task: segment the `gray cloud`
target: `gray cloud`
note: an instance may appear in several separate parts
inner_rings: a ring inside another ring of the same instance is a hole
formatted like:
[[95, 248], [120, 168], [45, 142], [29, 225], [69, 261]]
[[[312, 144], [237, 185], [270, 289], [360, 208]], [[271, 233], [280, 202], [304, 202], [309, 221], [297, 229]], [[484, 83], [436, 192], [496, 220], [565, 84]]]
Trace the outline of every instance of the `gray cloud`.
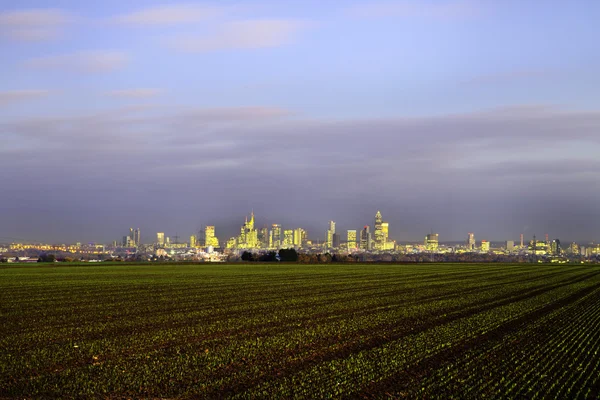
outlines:
[[[578, 214], [595, 215], [600, 191], [594, 172], [598, 169], [600, 111], [582, 111], [540, 106], [518, 107], [463, 114], [429, 117], [343, 121], [307, 119], [283, 109], [264, 107], [248, 107], [213, 109], [193, 109], [146, 106], [120, 108], [92, 115], [21, 120], [0, 123], [0, 135], [7, 137], [0, 156], [0, 175], [12, 193], [3, 198], [8, 207], [16, 207], [24, 197], [32, 205], [28, 213], [44, 219], [36, 204], [52, 207], [55, 213], [76, 212], [90, 231], [81, 240], [108, 240], [118, 235], [119, 224], [141, 226], [145, 231], [192, 232], [202, 224], [216, 224], [222, 238], [234, 234], [245, 213], [253, 208], [259, 217], [259, 225], [277, 222], [289, 227], [304, 226], [318, 239], [330, 218], [337, 221], [341, 231], [370, 223], [377, 208], [390, 223], [391, 235], [398, 240], [419, 240], [421, 235], [434, 229], [446, 240], [461, 240], [465, 232], [475, 231], [480, 239], [516, 239], [525, 223], [538, 232], [566, 239], [598, 239], [594, 220]], [[544, 216], [539, 210], [560, 210], [562, 206], [578, 207], [570, 224], [561, 224], [561, 218]], [[55, 192], [53, 202], [27, 195], [31, 187]], [[74, 237], [76, 230], [65, 224], [64, 237]], [[42, 231], [29, 233], [33, 238], [42, 235]], [[16, 228], [8, 223], [3, 229]]]
[[150, 98], [155, 97], [161, 94], [162, 90], [154, 88], [134, 88], [132, 89], [127, 89], [113, 90], [105, 93], [108, 95], [113, 97], [138, 99], [143, 98]]
[[66, 26], [74, 21], [74, 16], [68, 12], [58, 9], [25, 9], [27, 10], [4, 11], [0, 13], [0, 36], [4, 36], [10, 39], [29, 41], [36, 41], [47, 40], [55, 38], [61, 34]]
[[113, 17], [112, 21], [117, 23], [135, 25], [154, 25], [177, 24], [185, 24], [198, 22], [206, 20], [222, 14], [228, 9], [227, 7], [211, 5], [205, 5], [189, 3], [183, 3], [152, 7]]
[[389, 17], [416, 18], [431, 18], [442, 19], [470, 17], [478, 13], [480, 7], [476, 2], [469, 0], [450, 0], [434, 1], [426, 0], [422, 1], [404, 0], [398, 0], [394, 1], [372, 1], [356, 4], [348, 8], [345, 12], [350, 16], [362, 18], [384, 18]]
[[129, 57], [124, 52], [108, 50], [101, 50], [97, 51], [86, 51], [67, 54], [56, 55], [33, 58], [25, 62], [25, 66], [37, 69], [68, 71], [74, 71], [86, 73], [97, 73], [108, 72], [123, 68], [127, 65]]
[[189, 35], [179, 35], [165, 40], [165, 44], [169, 47], [182, 52], [205, 52], [223, 50], [248, 49], [254, 49], [274, 47], [280, 46], [292, 40], [294, 35], [304, 25], [301, 22], [292, 20], [248, 20], [225, 23], [221, 26], [213, 34]]
[[47, 96], [51, 92], [47, 90], [13, 90], [11, 91], [0, 91], [0, 105], [7, 105], [15, 102], [32, 99], [35, 99]]

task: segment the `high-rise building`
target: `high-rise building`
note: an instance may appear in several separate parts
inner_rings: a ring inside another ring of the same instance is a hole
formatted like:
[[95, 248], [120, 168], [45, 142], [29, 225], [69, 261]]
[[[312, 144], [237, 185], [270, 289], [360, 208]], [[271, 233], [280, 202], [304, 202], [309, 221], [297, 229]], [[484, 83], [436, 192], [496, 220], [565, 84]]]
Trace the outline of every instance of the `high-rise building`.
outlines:
[[134, 232], [133, 242], [135, 247], [139, 247], [141, 244], [141, 232], [140, 228], [137, 228]]
[[512, 252], [514, 249], [514, 241], [510, 240], [512, 241], [506, 241], [506, 245], [505, 243], [506, 249], [507, 251]]
[[258, 236], [259, 244], [261, 248], [266, 249], [269, 247], [269, 231], [267, 227], [262, 227], [258, 232]]
[[326, 233], [326, 247], [328, 248], [332, 248], [334, 247], [333, 240], [333, 235], [336, 233], [335, 228], [335, 222], [330, 220], [329, 224], [329, 228]]
[[489, 252], [490, 250], [490, 242], [486, 240], [482, 240], [481, 243], [481, 251], [484, 252]]
[[195, 248], [196, 246], [196, 237], [195, 235], [191, 235], [190, 237], [190, 241], [189, 243], [191, 248]]
[[385, 248], [385, 242], [386, 244], [389, 239], [389, 223], [387, 222], [382, 222], [381, 227], [382, 225], [382, 233], [384, 246]]
[[253, 249], [259, 247], [258, 237], [258, 233], [254, 226], [255, 222], [254, 215], [252, 211], [250, 220], [246, 217], [245, 223], [240, 230], [240, 234], [237, 239], [237, 243], [236, 247], [243, 249]]
[[162, 246], [164, 246], [165, 242], [165, 236], [164, 232], [158, 232], [157, 235], [157, 245]]
[[559, 239], [554, 239], [551, 243], [551, 254], [554, 255], [561, 255], [562, 251]]
[[306, 238], [306, 232], [303, 228], [298, 228], [294, 230], [294, 241], [293, 243], [295, 247], [300, 248], [302, 247], [305, 242]]
[[520, 235], [520, 248], [524, 248], [524, 235], [522, 232]]
[[426, 235], [424, 242], [425, 247], [427, 251], [437, 251], [439, 246], [439, 234], [435, 233], [431, 233]]
[[383, 250], [385, 243], [385, 241], [383, 235], [382, 222], [383, 224], [382, 216], [380, 211], [377, 211], [375, 218], [374, 229], [374, 246], [376, 250]]
[[580, 254], [580, 250], [579, 246], [576, 242], [572, 242], [569, 248], [570, 253], [574, 255], [578, 255]]
[[338, 233], [334, 233], [332, 239], [332, 246], [334, 249], [338, 249], [340, 246], [340, 236]]
[[270, 238], [269, 243], [270, 241], [269, 247], [275, 249], [277, 249], [281, 247], [281, 235], [282, 231], [281, 229], [281, 225], [277, 224], [272, 224], [272, 226], [270, 232]]
[[205, 229], [205, 240], [204, 247], [208, 248], [210, 245], [214, 249], [220, 248], [218, 239], [215, 235], [215, 227], [213, 226], [206, 226]]
[[364, 226], [363, 230], [361, 231], [360, 244], [360, 249], [368, 251], [372, 250], [372, 246], [373, 247], [371, 234], [369, 226]]
[[349, 251], [355, 250], [357, 247], [357, 231], [355, 230], [348, 230], [347, 233], [347, 247]]
[[467, 249], [471, 251], [476, 249], [476, 245], [475, 237], [474, 233], [468, 233], [467, 244]]
[[283, 247], [286, 248], [290, 248], [294, 246], [294, 231], [292, 230], [286, 229], [285, 231], [284, 229]]

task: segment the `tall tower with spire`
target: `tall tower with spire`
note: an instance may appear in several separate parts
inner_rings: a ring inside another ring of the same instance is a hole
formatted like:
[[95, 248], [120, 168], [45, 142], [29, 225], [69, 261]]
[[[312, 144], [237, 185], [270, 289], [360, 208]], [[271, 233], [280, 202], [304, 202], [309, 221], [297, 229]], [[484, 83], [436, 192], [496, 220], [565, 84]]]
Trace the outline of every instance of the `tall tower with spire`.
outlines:
[[378, 210], [375, 217], [374, 232], [374, 246], [376, 250], [383, 250], [385, 246], [385, 242], [386, 240], [383, 229], [383, 224], [382, 215], [380, 211]]

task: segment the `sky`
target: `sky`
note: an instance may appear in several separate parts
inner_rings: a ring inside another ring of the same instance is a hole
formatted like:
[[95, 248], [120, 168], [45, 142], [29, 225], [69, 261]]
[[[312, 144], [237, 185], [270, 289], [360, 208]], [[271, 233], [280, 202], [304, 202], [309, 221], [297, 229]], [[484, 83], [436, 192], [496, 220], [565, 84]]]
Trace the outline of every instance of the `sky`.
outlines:
[[518, 240], [520, 233], [577, 241], [600, 241], [600, 58], [597, 22], [600, 17], [600, 2], [595, 0], [549, 1], [498, 0], [290, 1], [261, 0], [208, 2], [36, 0], [1, 0], [0, 11], [0, 243], [19, 240], [49, 242], [113, 242], [139, 226], [144, 243], [153, 241], [156, 232], [187, 237], [206, 225], [216, 225], [216, 235], [223, 240], [238, 233], [246, 215], [254, 210], [258, 228], [279, 222], [285, 230], [304, 226], [312, 239], [324, 240], [329, 220], [336, 221], [339, 233], [371, 224], [378, 209], [390, 226], [390, 237], [400, 242], [419, 241], [429, 232], [439, 232], [441, 241], [465, 240], [469, 231], [479, 240]]

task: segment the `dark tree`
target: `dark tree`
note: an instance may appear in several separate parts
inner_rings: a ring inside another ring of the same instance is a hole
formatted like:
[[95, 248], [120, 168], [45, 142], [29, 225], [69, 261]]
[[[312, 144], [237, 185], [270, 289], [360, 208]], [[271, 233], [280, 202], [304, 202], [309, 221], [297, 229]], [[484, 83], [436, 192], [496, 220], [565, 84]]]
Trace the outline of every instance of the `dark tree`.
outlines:
[[279, 252], [279, 256], [281, 260], [281, 261], [288, 262], [297, 262], [298, 260], [298, 254], [296, 250], [294, 249], [280, 249]]

